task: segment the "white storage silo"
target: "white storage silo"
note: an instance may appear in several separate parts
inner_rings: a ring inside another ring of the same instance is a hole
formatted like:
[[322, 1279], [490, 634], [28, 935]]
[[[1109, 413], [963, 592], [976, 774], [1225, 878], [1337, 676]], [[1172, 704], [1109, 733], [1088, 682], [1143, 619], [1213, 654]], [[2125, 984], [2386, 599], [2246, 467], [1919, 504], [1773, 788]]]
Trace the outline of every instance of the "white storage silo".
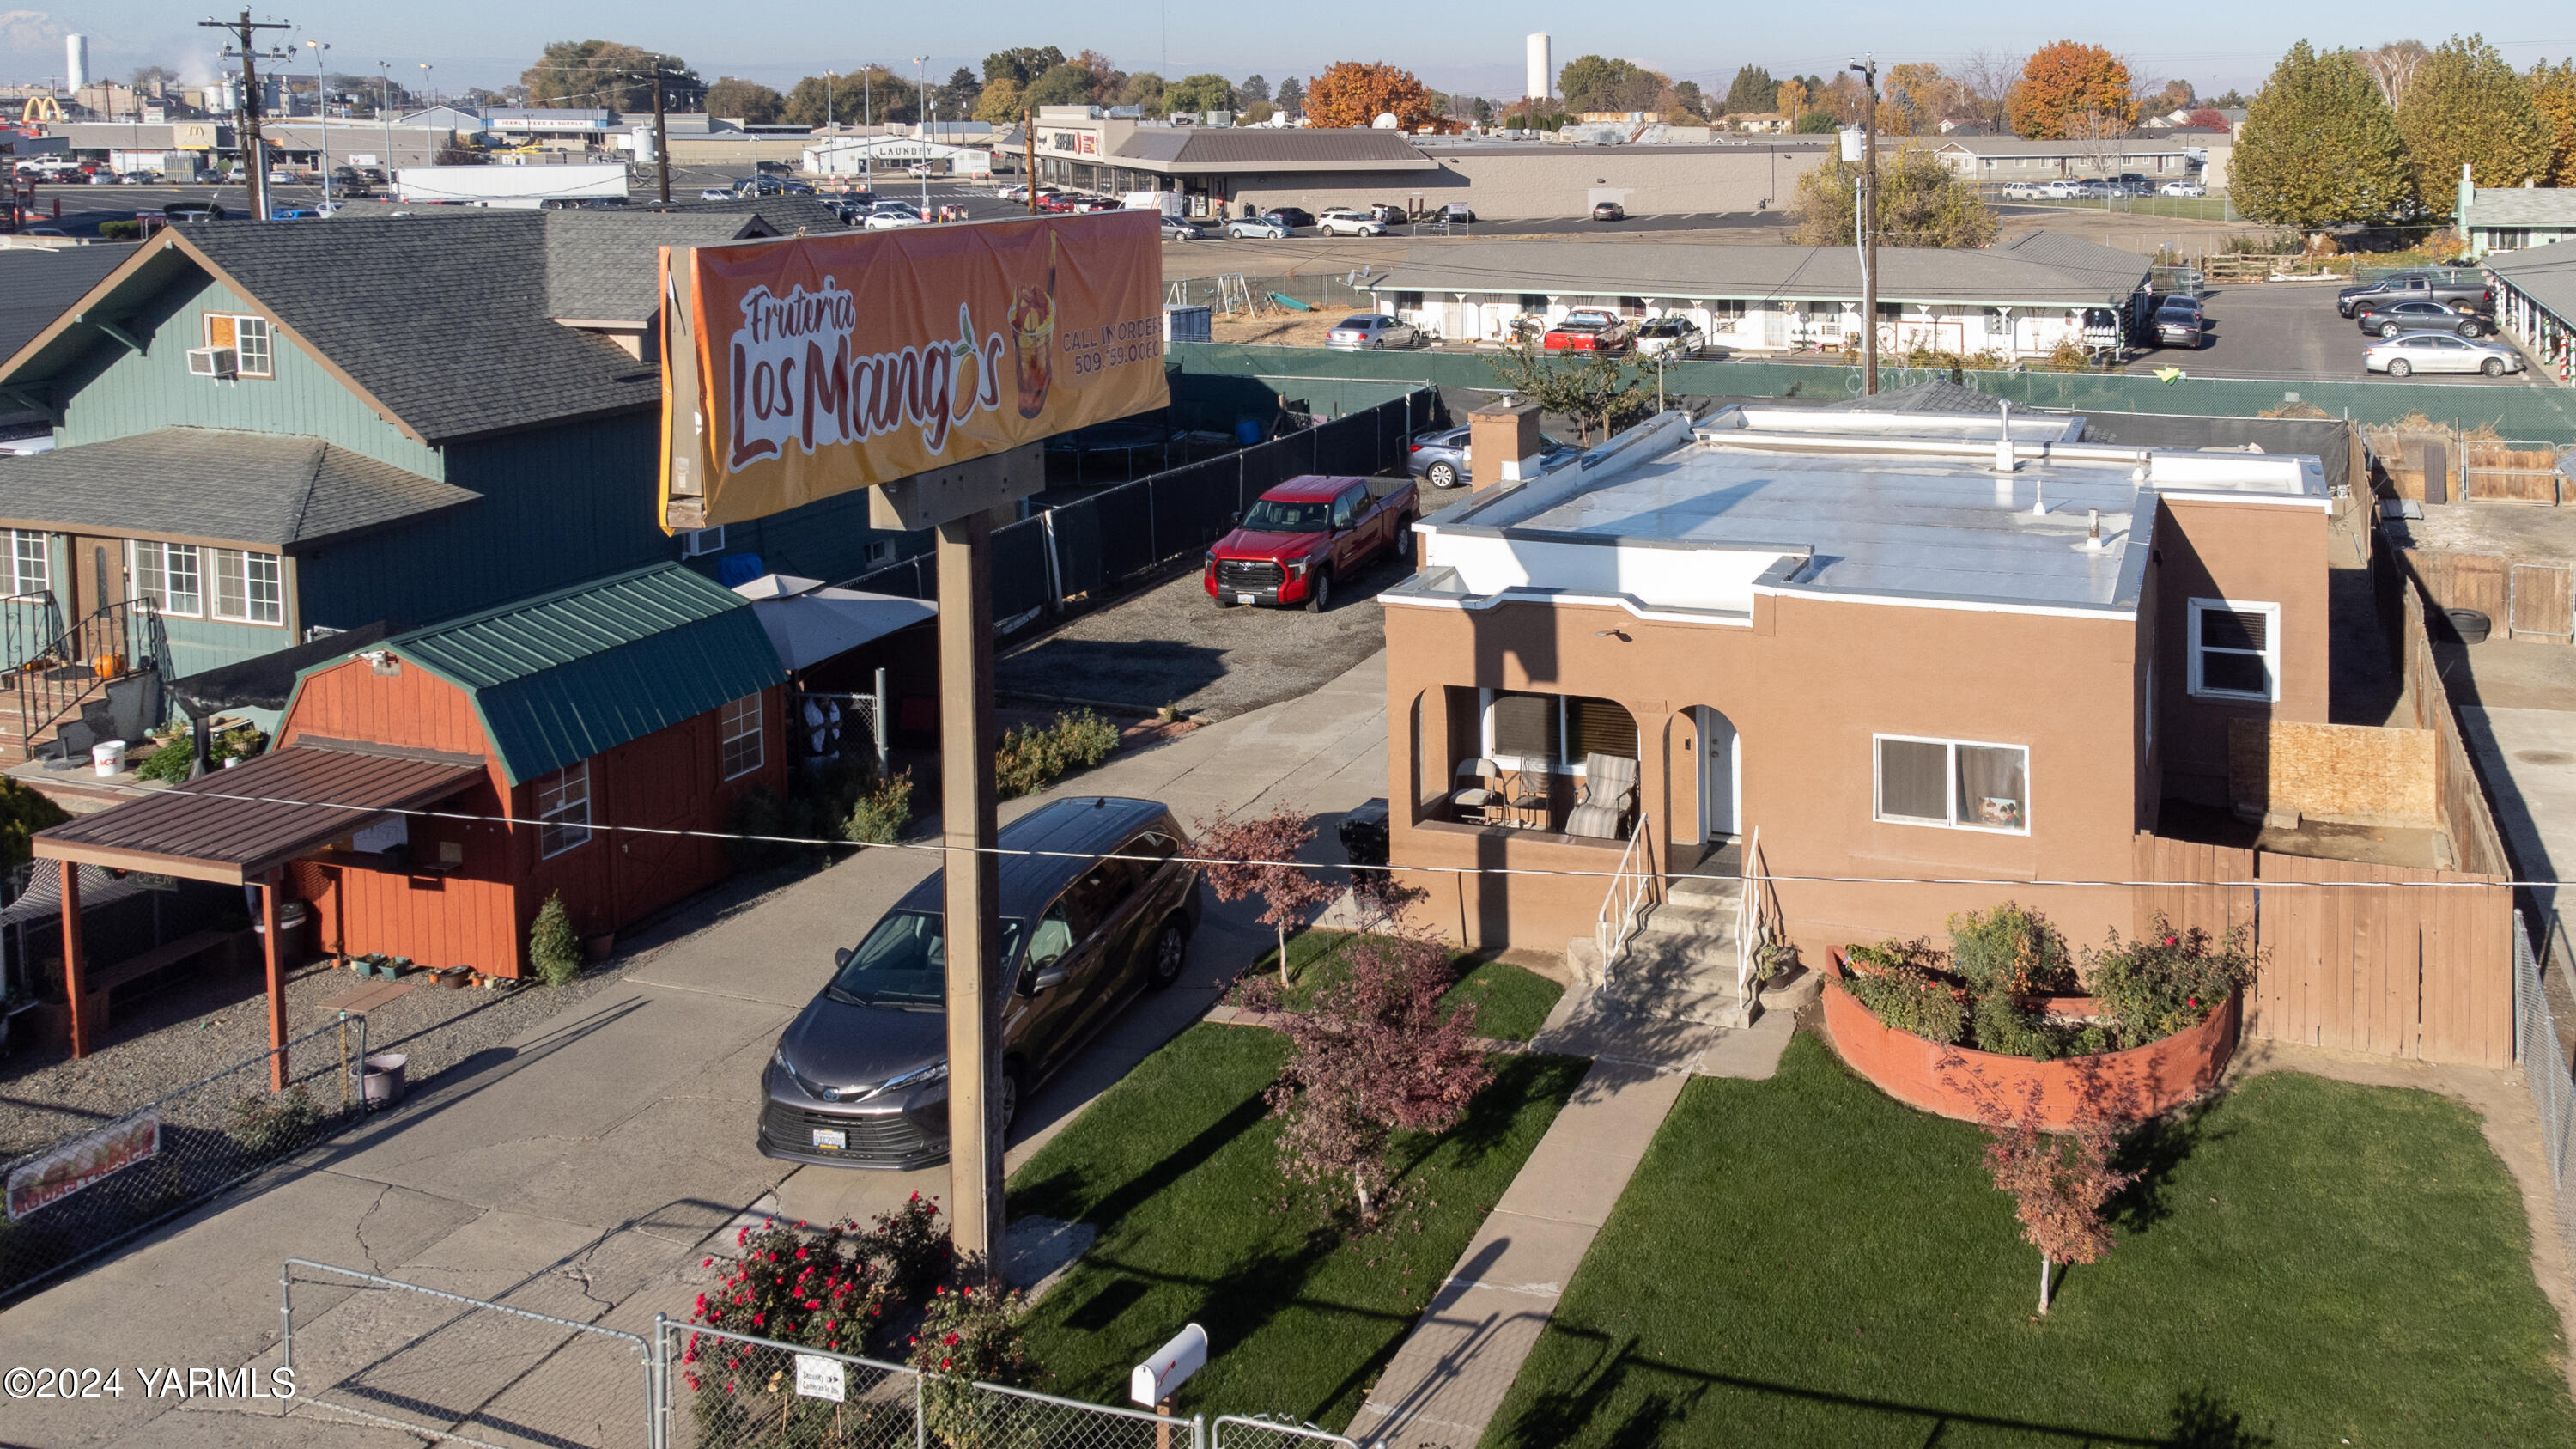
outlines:
[[92, 84], [89, 61], [87, 36], [80, 34], [70, 34], [65, 37], [66, 55], [66, 90], [75, 93]]

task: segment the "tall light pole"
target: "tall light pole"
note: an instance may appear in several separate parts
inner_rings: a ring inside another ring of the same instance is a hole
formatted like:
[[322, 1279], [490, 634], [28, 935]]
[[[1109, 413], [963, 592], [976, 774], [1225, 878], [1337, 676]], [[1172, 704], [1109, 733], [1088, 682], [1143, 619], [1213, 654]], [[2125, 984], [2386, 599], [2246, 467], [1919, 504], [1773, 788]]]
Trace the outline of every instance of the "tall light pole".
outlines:
[[1863, 301], [1863, 395], [1875, 395], [1878, 390], [1878, 348], [1876, 327], [1877, 273], [1877, 152], [1875, 118], [1877, 101], [1875, 56], [1867, 55], [1848, 69], [1863, 75], [1866, 95], [1864, 121], [1864, 171], [1856, 212], [1861, 234]]
[[380, 60], [377, 64], [380, 70], [380, 115], [382, 119], [385, 139], [384, 153], [380, 165], [389, 181], [394, 173], [393, 121], [390, 106], [390, 62]]
[[423, 72], [424, 90], [429, 105], [434, 107], [436, 103], [436, 95], [431, 74], [434, 68], [428, 63], [418, 63], [418, 68]]
[[921, 215], [926, 222], [929, 218], [929, 205], [927, 196], [929, 117], [929, 104], [927, 100], [926, 67], [928, 56], [914, 58], [919, 78], [920, 101], [917, 113], [920, 119], [917, 129], [918, 148], [923, 169], [918, 173], [921, 184]]
[[316, 106], [321, 128], [320, 151], [324, 214], [329, 214], [333, 198], [331, 157], [329, 153], [327, 75], [324, 53], [330, 48], [328, 43], [310, 40], [303, 43], [312, 53], [317, 65]]

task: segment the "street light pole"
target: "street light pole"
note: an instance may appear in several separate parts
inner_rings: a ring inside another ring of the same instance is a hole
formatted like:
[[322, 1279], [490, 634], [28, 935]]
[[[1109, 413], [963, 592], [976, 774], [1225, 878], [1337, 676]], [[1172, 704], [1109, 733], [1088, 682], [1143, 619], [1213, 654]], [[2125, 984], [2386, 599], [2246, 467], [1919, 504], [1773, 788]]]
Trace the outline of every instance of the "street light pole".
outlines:
[[389, 62], [380, 60], [380, 115], [382, 119], [385, 139], [384, 153], [379, 166], [389, 181], [394, 175], [393, 134], [393, 124], [389, 101], [390, 95]]
[[418, 63], [418, 68], [424, 72], [424, 90], [428, 105], [434, 108], [437, 104], [435, 88], [432, 79], [433, 66], [428, 63]]
[[917, 128], [917, 149], [921, 158], [922, 170], [918, 173], [921, 185], [921, 214], [924, 221], [929, 219], [929, 206], [927, 192], [928, 165], [929, 105], [927, 100], [926, 71], [927, 56], [915, 58], [920, 88], [920, 100], [917, 113], [921, 118]]
[[1877, 285], [1877, 144], [1875, 120], [1877, 101], [1875, 56], [1868, 56], [1849, 67], [1863, 76], [1865, 88], [1864, 141], [1864, 173], [1856, 211], [1862, 235], [1863, 387], [1864, 396], [1878, 393], [1879, 358], [1876, 325]]

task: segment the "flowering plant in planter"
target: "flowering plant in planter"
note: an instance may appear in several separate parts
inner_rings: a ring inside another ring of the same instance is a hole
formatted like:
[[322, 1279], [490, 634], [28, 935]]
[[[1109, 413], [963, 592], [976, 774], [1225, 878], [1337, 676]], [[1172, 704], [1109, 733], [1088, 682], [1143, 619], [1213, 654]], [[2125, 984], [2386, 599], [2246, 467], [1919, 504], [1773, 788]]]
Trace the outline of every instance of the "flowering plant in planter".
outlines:
[[2241, 926], [2220, 939], [2197, 927], [2179, 931], [2158, 915], [2140, 940], [2123, 941], [2114, 929], [2102, 950], [2087, 955], [2085, 975], [2092, 993], [2113, 1027], [2120, 1048], [2139, 1046], [2199, 1024], [2228, 997], [2253, 982], [2259, 964]]

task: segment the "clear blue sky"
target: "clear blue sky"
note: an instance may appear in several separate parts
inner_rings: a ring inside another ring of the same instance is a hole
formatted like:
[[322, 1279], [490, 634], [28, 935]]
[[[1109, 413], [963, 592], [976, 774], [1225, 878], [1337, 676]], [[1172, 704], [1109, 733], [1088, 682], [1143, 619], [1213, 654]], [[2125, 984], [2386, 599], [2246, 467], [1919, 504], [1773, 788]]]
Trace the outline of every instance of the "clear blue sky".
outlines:
[[[511, 82], [548, 40], [599, 37], [677, 52], [706, 75], [738, 74], [782, 86], [801, 75], [875, 59], [909, 72], [911, 56], [929, 54], [935, 76], [1008, 45], [1094, 46], [1128, 70], [1310, 76], [1332, 59], [1382, 59], [1414, 70], [1436, 88], [1504, 97], [1519, 94], [1524, 34], [1550, 30], [1557, 63], [1588, 52], [1639, 60], [1677, 78], [1723, 83], [1741, 63], [1765, 64], [1776, 74], [1831, 71], [1865, 44], [1883, 61], [1952, 61], [1980, 48], [2018, 53], [2067, 35], [2128, 54], [2141, 74], [2188, 79], [2204, 93], [2256, 86], [2283, 49], [2303, 35], [2322, 45], [2365, 45], [2411, 35], [2436, 44], [2459, 23], [2474, 22], [2520, 67], [2540, 55], [2576, 54], [2576, 6], [2527, 0], [2443, 12], [2392, 0], [2348, 0], [2323, 14], [2286, 5], [2190, 0], [2107, 12], [2051, 0], [1997, 0], [1978, 6], [1863, 4], [1722, 8], [1670, 0], [1578, 7], [1527, 0], [1406, 6], [1333, 0], [1278, 7], [1206, 3], [1084, 6], [996, 0], [970, 6], [857, 5], [800, 0], [708, 5], [702, 0], [631, 0], [575, 6], [538, 0], [447, 0], [446, 4], [310, 6], [290, 0], [279, 13], [300, 23], [297, 35], [330, 41], [334, 68], [367, 73], [382, 59], [408, 70], [427, 60], [440, 89]], [[90, 34], [94, 68], [112, 76], [155, 62], [200, 79], [213, 69], [214, 33], [197, 29], [209, 0], [57, 0], [54, 5], [0, 10], [0, 82], [60, 76], [64, 30]]]

